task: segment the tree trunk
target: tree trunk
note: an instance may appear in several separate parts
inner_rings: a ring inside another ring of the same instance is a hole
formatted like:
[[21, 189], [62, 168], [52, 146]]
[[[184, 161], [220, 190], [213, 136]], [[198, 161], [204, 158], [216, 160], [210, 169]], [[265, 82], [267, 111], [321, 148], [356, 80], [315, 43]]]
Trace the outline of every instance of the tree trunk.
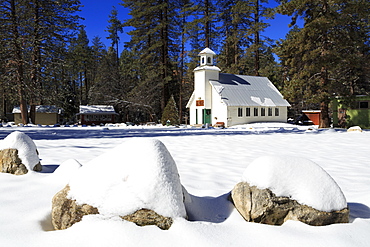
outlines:
[[329, 103], [326, 101], [324, 101], [320, 103], [320, 111], [321, 109], [320, 121], [319, 128], [328, 128], [330, 127], [329, 110]]
[[[169, 39], [168, 34], [168, 20], [167, 5], [166, 5], [162, 11], [161, 14], [161, 20], [162, 24], [161, 33], [162, 47], [161, 51], [162, 61], [161, 60], [162, 66], [162, 91], [161, 108], [162, 113], [163, 111], [169, 98], [169, 94], [168, 75], [168, 43]], [[168, 4], [166, 0], [165, 3]]]
[[20, 36], [18, 31], [18, 27], [17, 14], [15, 0], [11, 0], [10, 2], [11, 6], [11, 18], [12, 24], [13, 40], [13, 47], [15, 55], [16, 73], [16, 82], [18, 91], [18, 95], [20, 104], [20, 108], [21, 114], [22, 124], [27, 124], [28, 120], [27, 115], [27, 104], [25, 99], [24, 86], [24, 71], [22, 54], [22, 50], [19, 43], [20, 43]]
[[260, 35], [258, 27], [259, 21], [259, 0], [256, 0], [255, 5], [254, 23], [255, 31], [254, 36], [255, 54], [255, 74], [256, 76], [260, 76], [259, 72], [260, 68], [260, 63], [259, 59], [260, 55], [259, 47], [260, 41]]
[[205, 22], [205, 45], [206, 47], [210, 47], [210, 26], [209, 9], [209, 1], [207, 0], [205, 0], [205, 14], [204, 12], [205, 18], [204, 16]]

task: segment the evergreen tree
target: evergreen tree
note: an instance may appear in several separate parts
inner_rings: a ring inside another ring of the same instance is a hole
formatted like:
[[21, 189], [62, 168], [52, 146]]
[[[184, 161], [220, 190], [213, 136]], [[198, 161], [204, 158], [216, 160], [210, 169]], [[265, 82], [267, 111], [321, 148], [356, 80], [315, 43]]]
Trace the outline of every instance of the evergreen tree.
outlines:
[[347, 95], [355, 91], [353, 84], [357, 84], [361, 77], [366, 78], [366, 72], [358, 61], [369, 61], [368, 53], [370, 2], [362, 0], [353, 0], [349, 1], [337, 0], [317, 0], [313, 1], [303, 0], [293, 0], [289, 1], [283, 1], [279, 8], [280, 13], [292, 16], [292, 25], [300, 15], [304, 18], [304, 27], [291, 33], [288, 38], [280, 44], [279, 54], [287, 71], [286, 90], [300, 90], [303, 96], [302, 100], [311, 103], [316, 103], [320, 105], [321, 115], [320, 127], [329, 127], [329, 108], [330, 98], [334, 95]]
[[262, 66], [261, 61], [268, 47], [269, 39], [261, 36], [261, 32], [269, 25], [263, 21], [268, 18], [272, 18], [273, 14], [271, 8], [266, 8], [267, 0], [230, 0], [228, 1], [219, 1], [221, 27], [220, 28], [221, 32], [225, 34], [223, 42], [222, 51], [218, 59], [221, 67], [225, 69], [224, 71], [228, 73], [246, 74], [259, 76], [262, 69], [269, 64]]
[[171, 94], [176, 92], [176, 77], [173, 72], [175, 71], [174, 63], [177, 59], [178, 51], [178, 45], [175, 44], [178, 37], [178, 24], [174, 17], [176, 14], [175, 9], [177, 5], [176, 1], [170, 0], [152, 1], [139, 1], [125, 0], [123, 5], [130, 9], [130, 15], [133, 17], [125, 22], [123, 26], [132, 26], [134, 29], [128, 33], [131, 35], [131, 41], [126, 44], [127, 48], [136, 52], [139, 57], [140, 68], [140, 86], [144, 86], [150, 91], [145, 91], [143, 99], [149, 100], [145, 104], [150, 105], [155, 109], [156, 115], [160, 115], [164, 108]]
[[171, 96], [163, 112], [161, 120], [162, 125], [167, 125], [165, 124], [174, 125], [178, 125], [179, 123], [179, 116], [177, 107], [173, 96]]
[[56, 87], [52, 86], [55, 81], [54, 70], [49, 70], [51, 60], [54, 63], [58, 61], [60, 66], [64, 61], [54, 58], [60, 56], [61, 47], [64, 46], [77, 24], [79, 17], [73, 14], [79, 9], [80, 2], [76, 0], [45, 1], [37, 0], [26, 1], [22, 0], [4, 0], [0, 2], [0, 15], [2, 18], [2, 38], [6, 47], [5, 54], [3, 58], [6, 63], [6, 73], [10, 82], [17, 85], [18, 96], [21, 110], [22, 121], [25, 125], [28, 121], [27, 110], [27, 101], [32, 104], [39, 103], [48, 98], [48, 94], [44, 93], [47, 89]]
[[79, 95], [79, 100], [80, 104], [88, 104], [89, 101], [88, 96], [90, 87], [91, 75], [93, 72], [92, 64], [93, 58], [92, 50], [89, 44], [89, 40], [86, 33], [84, 27], [81, 27], [77, 36], [77, 37], [72, 40], [69, 49], [69, 54], [71, 66], [71, 70], [73, 71], [72, 80], [76, 82], [76, 85], [78, 89]]
[[106, 30], [109, 34], [108, 39], [112, 39], [111, 40], [112, 47], [114, 47], [116, 51], [115, 51], [117, 55], [117, 62], [118, 64], [119, 56], [118, 58], [119, 52], [119, 39], [120, 41], [119, 33], [122, 33], [123, 31], [123, 27], [122, 23], [118, 18], [118, 13], [117, 9], [113, 6], [113, 8], [109, 17], [109, 21], [107, 21], [111, 24], [109, 25], [107, 30]]

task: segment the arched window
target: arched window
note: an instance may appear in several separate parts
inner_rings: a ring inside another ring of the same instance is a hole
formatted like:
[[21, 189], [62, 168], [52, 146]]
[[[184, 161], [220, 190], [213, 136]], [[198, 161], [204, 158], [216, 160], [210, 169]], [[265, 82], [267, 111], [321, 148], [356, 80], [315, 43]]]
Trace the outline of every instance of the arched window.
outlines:
[[202, 62], [200, 63], [204, 64], [205, 62], [204, 57], [202, 57]]
[[207, 63], [210, 64], [211, 64], [211, 57], [208, 57], [207, 59]]

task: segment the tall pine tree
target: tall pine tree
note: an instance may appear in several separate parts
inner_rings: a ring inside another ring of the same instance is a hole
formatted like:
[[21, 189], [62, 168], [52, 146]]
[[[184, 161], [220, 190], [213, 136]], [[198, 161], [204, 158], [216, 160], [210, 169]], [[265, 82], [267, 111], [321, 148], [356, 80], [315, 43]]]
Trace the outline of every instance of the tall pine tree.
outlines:
[[43, 102], [49, 95], [44, 93], [46, 88], [51, 88], [51, 84], [55, 83], [54, 71], [49, 69], [51, 66], [50, 62], [57, 62], [61, 65], [63, 61], [54, 58], [59, 56], [62, 51], [60, 47], [64, 45], [70, 37], [71, 32], [77, 27], [79, 17], [74, 14], [79, 9], [80, 3], [78, 0], [43, 1], [39, 0], [32, 0], [28, 1], [20, 0], [4, 0], [0, 2], [0, 16], [2, 16], [2, 36], [6, 49], [4, 58], [7, 63], [6, 70], [9, 80], [17, 86], [19, 101], [21, 108], [22, 123], [26, 124], [28, 122], [27, 107], [27, 101], [32, 104]]
[[303, 97], [302, 100], [311, 103], [316, 103], [320, 105], [321, 115], [320, 127], [329, 127], [330, 123], [329, 118], [329, 109], [330, 97], [337, 95], [347, 95], [354, 91], [352, 83], [356, 83], [360, 77], [364, 75], [365, 71], [358, 71], [362, 69], [359, 60], [368, 61], [369, 43], [369, 28], [370, 2], [363, 0], [353, 0], [349, 1], [337, 0], [293, 0], [289, 1], [283, 1], [279, 8], [280, 13], [292, 16], [292, 25], [300, 15], [304, 19], [304, 27], [290, 34], [287, 40], [282, 42], [279, 54], [287, 69], [286, 82], [287, 86], [287, 90], [301, 88]]

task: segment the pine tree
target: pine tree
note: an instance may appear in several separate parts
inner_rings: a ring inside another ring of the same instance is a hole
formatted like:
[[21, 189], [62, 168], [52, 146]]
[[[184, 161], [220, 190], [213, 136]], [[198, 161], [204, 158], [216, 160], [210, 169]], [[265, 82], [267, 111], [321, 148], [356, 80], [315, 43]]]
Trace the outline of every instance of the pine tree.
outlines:
[[4, 60], [8, 63], [6, 67], [7, 74], [12, 75], [8, 79], [16, 85], [21, 109], [22, 123], [26, 124], [28, 122], [27, 109], [27, 101], [33, 104], [44, 101], [50, 93], [47, 89], [55, 88], [55, 66], [50, 62], [62, 64], [63, 60], [53, 58], [57, 57], [60, 58], [63, 49], [59, 49], [67, 42], [79, 19], [74, 13], [78, 10], [80, 2], [76, 0], [45, 1], [37, 0], [26, 1], [22, 0], [4, 0], [0, 2], [0, 16], [2, 16], [2, 37], [6, 48]]
[[88, 104], [89, 99], [88, 98], [89, 91], [91, 86], [90, 83], [91, 78], [91, 74], [94, 73], [92, 67], [93, 56], [91, 47], [89, 45], [89, 40], [86, 33], [84, 27], [81, 27], [77, 36], [77, 37], [72, 40], [69, 49], [69, 53], [71, 68], [73, 71], [73, 80], [77, 82], [80, 101], [81, 104]]
[[178, 45], [175, 45], [178, 34], [178, 24], [173, 17], [176, 15], [175, 9], [177, 5], [175, 1], [171, 0], [151, 1], [139, 1], [125, 0], [123, 5], [130, 9], [130, 15], [133, 17], [125, 22], [123, 26], [129, 26], [135, 28], [128, 33], [131, 37], [131, 41], [126, 44], [127, 48], [135, 52], [139, 56], [140, 70], [140, 86], [144, 86], [148, 91], [144, 91], [145, 97], [141, 98], [148, 100], [145, 104], [152, 106], [157, 115], [161, 115], [171, 94], [176, 92], [176, 77], [173, 72], [175, 71], [174, 63], [177, 59], [178, 51]]
[[287, 74], [285, 77], [290, 79], [287, 83], [287, 90], [297, 90], [299, 87], [302, 92], [303, 100], [309, 103], [316, 103], [320, 105], [321, 115], [320, 127], [329, 127], [329, 108], [330, 98], [334, 95], [343, 95], [348, 94], [352, 91], [351, 86], [361, 74], [364, 75], [365, 71], [359, 72], [363, 67], [359, 64], [360, 56], [363, 61], [368, 61], [369, 39], [369, 24], [368, 20], [370, 8], [370, 4], [368, 1], [358, 0], [347, 1], [339, 0], [310, 1], [306, 0], [293, 0], [291, 1], [282, 3], [279, 7], [280, 13], [292, 16], [292, 24], [294, 24], [297, 18], [301, 15], [304, 19], [304, 26], [298, 31], [292, 32], [288, 39], [284, 41], [280, 44], [281, 48], [279, 53], [287, 70]]
[[122, 33], [123, 31], [123, 27], [122, 23], [118, 18], [118, 13], [117, 9], [113, 6], [113, 8], [109, 17], [109, 21], [107, 21], [111, 24], [107, 27], [109, 29], [105, 30], [109, 33], [108, 39], [112, 39], [111, 40], [112, 47], [114, 47], [116, 51], [115, 51], [117, 55], [117, 62], [118, 64], [119, 56], [119, 39], [120, 41], [119, 33]]
[[173, 95], [172, 95], [169, 100], [163, 112], [161, 120], [162, 125], [178, 125], [179, 123], [179, 119], [178, 110]]
[[262, 66], [261, 61], [271, 40], [266, 37], [263, 37], [261, 34], [268, 25], [264, 20], [268, 18], [272, 18], [273, 14], [271, 8], [265, 7], [268, 1], [264, 0], [231, 0], [227, 1], [219, 1], [220, 15], [220, 20], [222, 24], [220, 28], [221, 32], [225, 34], [222, 51], [219, 57], [220, 67], [225, 68], [225, 72], [230, 73], [237, 73], [254, 75], [259, 76], [261, 71], [266, 65]]

